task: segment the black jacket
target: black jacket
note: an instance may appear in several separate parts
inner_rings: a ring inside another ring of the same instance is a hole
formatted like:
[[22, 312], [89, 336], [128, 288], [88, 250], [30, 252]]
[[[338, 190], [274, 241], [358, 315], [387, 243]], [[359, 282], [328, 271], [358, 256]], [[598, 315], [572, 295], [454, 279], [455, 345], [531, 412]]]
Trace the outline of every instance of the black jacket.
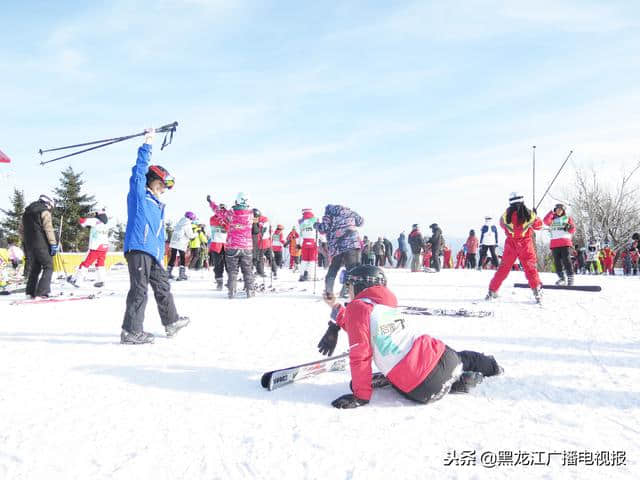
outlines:
[[[38, 200], [32, 203], [26, 208], [22, 218], [23, 226], [25, 250], [37, 250], [35, 249], [49, 251], [49, 246], [55, 244], [55, 237], [53, 233], [51, 222], [49, 220], [46, 225], [43, 224], [42, 213], [48, 210], [46, 204]], [[50, 235], [47, 235], [47, 229]]]

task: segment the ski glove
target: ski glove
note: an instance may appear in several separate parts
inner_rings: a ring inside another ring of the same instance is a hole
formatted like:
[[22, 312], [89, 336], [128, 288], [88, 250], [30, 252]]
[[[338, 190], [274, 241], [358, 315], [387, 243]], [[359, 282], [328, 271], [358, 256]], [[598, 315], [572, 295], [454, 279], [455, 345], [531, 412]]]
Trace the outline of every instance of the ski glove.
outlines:
[[318, 345], [319, 352], [323, 355], [331, 356], [335, 349], [337, 342], [338, 338], [338, 334], [340, 327], [333, 321], [328, 322], [329, 327], [320, 341]]
[[341, 409], [354, 408], [365, 405], [370, 401], [361, 399], [352, 394], [346, 394], [336, 399], [332, 403], [333, 407]]
[[50, 256], [54, 256], [57, 254], [58, 250], [58, 245], [54, 244], [55, 245], [50, 245], [49, 249], [50, 255]]
[[571, 229], [571, 225], [568, 223], [564, 226], [564, 230], [567, 231], [569, 231]]
[[207, 195], [206, 199], [208, 203], [211, 203], [211, 196], [209, 195]]

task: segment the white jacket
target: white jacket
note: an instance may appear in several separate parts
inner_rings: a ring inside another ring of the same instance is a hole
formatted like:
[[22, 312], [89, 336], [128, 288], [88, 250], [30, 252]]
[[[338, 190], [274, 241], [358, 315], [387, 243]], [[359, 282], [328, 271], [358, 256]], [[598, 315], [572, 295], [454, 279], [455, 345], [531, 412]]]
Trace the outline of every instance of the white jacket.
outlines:
[[186, 251], [190, 240], [194, 238], [196, 234], [193, 230], [191, 220], [183, 216], [177, 223], [174, 229], [171, 239], [170, 244], [170, 248], [174, 248], [181, 251]]

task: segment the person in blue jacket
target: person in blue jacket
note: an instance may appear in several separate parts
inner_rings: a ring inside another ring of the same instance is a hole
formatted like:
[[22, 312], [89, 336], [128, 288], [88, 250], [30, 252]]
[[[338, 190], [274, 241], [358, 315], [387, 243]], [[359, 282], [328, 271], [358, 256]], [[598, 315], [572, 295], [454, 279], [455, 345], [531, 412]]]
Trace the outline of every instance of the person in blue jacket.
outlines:
[[154, 335], [143, 331], [144, 316], [148, 293], [148, 284], [152, 287], [161, 320], [167, 336], [171, 337], [189, 323], [189, 318], [178, 315], [170, 289], [168, 274], [163, 265], [165, 246], [164, 204], [160, 202], [159, 197], [165, 190], [173, 188], [174, 180], [164, 168], [158, 165], [149, 165], [155, 129], [146, 129], [144, 143], [138, 150], [137, 160], [132, 172], [127, 200], [128, 220], [125, 234], [124, 249], [130, 277], [130, 287], [126, 301], [126, 309], [122, 326], [121, 344], [136, 344], [153, 343]]

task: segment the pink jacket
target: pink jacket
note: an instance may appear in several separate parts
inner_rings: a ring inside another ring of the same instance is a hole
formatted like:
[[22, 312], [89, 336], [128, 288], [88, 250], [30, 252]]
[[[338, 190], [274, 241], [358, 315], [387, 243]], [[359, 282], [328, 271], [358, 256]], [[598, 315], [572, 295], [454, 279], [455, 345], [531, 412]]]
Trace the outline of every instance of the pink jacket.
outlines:
[[240, 205], [234, 205], [231, 209], [225, 210], [220, 209], [214, 202], [210, 202], [210, 206], [217, 216], [223, 218], [228, 224], [228, 230], [227, 239], [225, 247], [227, 250], [232, 249], [253, 249], [251, 230], [253, 214], [252, 209], [248, 206]]

